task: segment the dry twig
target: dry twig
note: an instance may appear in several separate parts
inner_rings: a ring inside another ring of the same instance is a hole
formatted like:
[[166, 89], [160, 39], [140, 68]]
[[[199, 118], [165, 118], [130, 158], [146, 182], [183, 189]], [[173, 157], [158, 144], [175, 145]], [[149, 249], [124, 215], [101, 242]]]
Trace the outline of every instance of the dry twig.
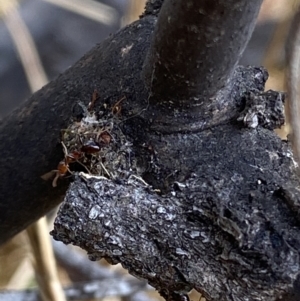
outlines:
[[66, 301], [57, 273], [56, 265], [50, 238], [48, 232], [48, 227], [46, 217], [44, 217], [29, 227], [28, 226], [27, 231], [28, 235], [33, 252], [35, 260], [35, 265], [36, 279], [39, 285], [43, 301]]

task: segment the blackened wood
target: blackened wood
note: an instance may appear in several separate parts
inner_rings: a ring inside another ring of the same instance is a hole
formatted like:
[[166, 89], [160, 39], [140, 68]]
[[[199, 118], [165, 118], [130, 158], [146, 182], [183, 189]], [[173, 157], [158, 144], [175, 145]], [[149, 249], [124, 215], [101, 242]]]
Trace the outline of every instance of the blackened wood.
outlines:
[[[256, 93], [244, 91], [244, 110], [240, 110], [237, 101], [236, 117], [220, 125], [194, 133], [177, 133], [166, 135], [151, 131], [151, 127], [135, 128], [136, 123], [127, 119], [124, 126], [130, 139], [135, 145], [140, 174], [133, 174], [127, 179], [109, 179], [80, 174], [70, 187], [57, 217], [52, 235], [59, 240], [77, 245], [87, 250], [90, 259], [97, 260], [104, 257], [113, 264], [120, 263], [133, 275], [147, 279], [167, 300], [183, 300], [190, 289], [195, 288], [209, 300], [262, 300], [275, 301], [285, 296], [292, 299], [292, 293], [299, 297], [296, 289], [299, 270], [300, 229], [299, 225], [300, 203], [299, 181], [295, 173], [295, 165], [288, 143], [280, 140], [270, 129], [283, 123], [283, 95], [270, 91], [261, 93], [261, 82], [257, 81]], [[240, 82], [244, 73], [240, 71]], [[241, 91], [236, 91], [236, 95], [242, 95]], [[254, 75], [252, 82], [258, 80]]]
[[[165, 0], [159, 15], [145, 70], [147, 82], [157, 100], [186, 101], [185, 107], [191, 102], [200, 103], [214, 96], [220, 89], [226, 85], [249, 39], [254, 28], [255, 22], [262, 0], [249, 1], [245, 0], [221, 0], [215, 1], [205, 0], [201, 1], [171, 0]], [[188, 98], [194, 97], [193, 101]]]
[[[219, 102], [224, 98], [218, 97], [208, 115], [201, 107], [191, 118], [186, 118], [183, 111], [183, 118], [176, 118], [173, 123], [170, 118], [171, 114], [166, 114], [167, 108], [149, 106], [149, 92], [145, 87], [141, 72], [150, 43], [151, 35], [154, 28], [158, 11], [162, 1], [148, 1], [146, 15], [141, 20], [123, 29], [93, 49], [76, 64], [55, 80], [36, 93], [23, 105], [0, 123], [0, 175], [1, 179], [0, 186], [1, 195], [0, 204], [0, 245], [8, 239], [39, 218], [60, 202], [68, 184], [67, 180], [60, 181], [59, 188], [53, 189], [49, 183], [43, 181], [39, 176], [56, 168], [58, 163], [63, 157], [60, 144], [60, 131], [67, 127], [73, 112], [73, 107], [80, 101], [87, 104], [94, 90], [97, 89], [101, 97], [101, 101], [111, 106], [125, 95], [128, 99], [123, 104], [124, 109], [123, 114], [126, 118], [126, 112], [132, 116], [144, 110], [148, 112], [148, 121], [153, 122], [153, 128], [161, 128], [161, 117], [166, 116], [167, 131], [177, 130], [182, 131], [189, 129], [196, 130], [205, 126], [212, 126], [217, 119], [223, 120], [232, 115], [233, 102], [228, 100], [228, 104]], [[232, 90], [229, 84], [227, 92]]]
[[[100, 107], [111, 108], [124, 96], [121, 114], [115, 120], [133, 150], [128, 178], [117, 177], [113, 179], [91, 178], [85, 175], [78, 175], [68, 191], [53, 231], [54, 238], [79, 245], [88, 251], [92, 260], [104, 257], [114, 263], [121, 262], [132, 274], [147, 279], [168, 300], [184, 300], [188, 290], [194, 287], [205, 295], [208, 300], [257, 300], [270, 301], [297, 296], [297, 279], [299, 272], [299, 199], [299, 180], [296, 176], [293, 158], [287, 142], [280, 140], [270, 129], [283, 124], [282, 107], [283, 95], [273, 92], [263, 93], [266, 71], [259, 68], [236, 68], [224, 89], [208, 102], [199, 105], [200, 109], [176, 110], [171, 101], [157, 100], [152, 90], [145, 87], [142, 70], [156, 20], [155, 16], [148, 14], [142, 19], [110, 37], [57, 79], [35, 94], [27, 104], [3, 121], [0, 127], [1, 183], [0, 233], [2, 242], [53, 207], [66, 188], [67, 181], [60, 181], [58, 189], [53, 190], [50, 183], [41, 182], [40, 175], [54, 168], [62, 155], [59, 145], [59, 133], [69, 124], [73, 106], [81, 101], [87, 104], [95, 88], [100, 96], [96, 106], [100, 115]], [[182, 101], [187, 104], [188, 97]]]
[[[0, 245], [60, 203], [68, 185], [70, 179], [62, 179], [56, 188], [51, 187], [51, 181], [47, 182], [41, 179], [42, 175], [56, 168], [59, 161], [63, 159], [63, 152], [60, 144], [61, 130], [67, 127], [79, 101], [87, 105], [90, 101], [92, 93], [96, 89], [100, 96], [99, 104], [106, 102], [110, 108], [123, 96], [127, 96], [127, 101], [123, 102], [123, 108], [127, 106], [136, 113], [146, 107], [148, 94], [140, 75], [141, 70], [146, 52], [149, 46], [150, 36], [154, 28], [155, 16], [148, 16], [125, 28], [95, 47], [79, 61], [56, 79], [37, 92], [23, 105], [0, 122], [0, 193]], [[127, 113], [124, 108], [122, 114]]]

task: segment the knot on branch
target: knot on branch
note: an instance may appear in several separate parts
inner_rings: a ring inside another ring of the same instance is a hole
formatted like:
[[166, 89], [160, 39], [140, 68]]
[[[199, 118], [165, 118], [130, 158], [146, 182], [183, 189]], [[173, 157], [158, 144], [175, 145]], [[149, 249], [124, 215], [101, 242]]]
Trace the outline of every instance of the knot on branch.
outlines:
[[250, 95], [246, 98], [246, 102], [244, 110], [240, 114], [240, 116], [236, 119], [243, 122], [244, 126], [251, 128], [255, 128], [259, 125], [265, 128], [272, 130], [279, 128], [283, 125], [285, 121], [284, 114], [284, 101], [285, 95], [282, 93], [270, 90], [269, 91], [257, 94], [250, 93]]
[[164, 1], [165, 0], [148, 0], [146, 3], [145, 10], [142, 16], [142, 17], [148, 15], [152, 15], [157, 16], [160, 11], [162, 5]]

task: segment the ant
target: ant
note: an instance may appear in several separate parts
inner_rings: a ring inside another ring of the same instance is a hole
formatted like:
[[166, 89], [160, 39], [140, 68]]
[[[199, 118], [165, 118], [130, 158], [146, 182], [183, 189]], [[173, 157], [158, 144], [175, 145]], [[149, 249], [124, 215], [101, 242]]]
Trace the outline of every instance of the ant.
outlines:
[[[88, 107], [85, 107], [80, 101], [78, 104], [81, 108], [83, 112], [81, 114], [66, 130], [62, 130], [62, 137], [61, 142], [63, 149], [64, 159], [59, 162], [56, 169], [41, 176], [43, 180], [48, 180], [55, 175], [51, 185], [56, 188], [58, 179], [66, 176], [68, 172], [73, 175], [69, 168], [69, 165], [76, 162], [83, 166], [88, 173], [91, 174], [90, 169], [92, 170], [99, 165], [104, 172], [110, 177], [112, 177], [102, 163], [101, 153], [98, 154], [104, 146], [108, 146], [113, 138], [110, 132], [111, 126], [105, 126], [97, 120], [96, 114], [93, 111], [95, 104], [98, 98], [98, 92], [94, 90]], [[122, 97], [113, 107], [111, 112], [115, 115], [120, 114], [121, 110], [120, 104], [126, 97]], [[89, 169], [85, 164], [86, 162], [91, 163]]]
[[[57, 182], [59, 178], [65, 177], [67, 173], [74, 174], [69, 168], [69, 164], [77, 162], [85, 168], [89, 174], [91, 173], [87, 167], [82, 163], [81, 164], [80, 160], [87, 155], [92, 155], [97, 153], [101, 150], [101, 146], [94, 141], [95, 140], [90, 139], [84, 143], [80, 138], [81, 145], [80, 150], [76, 150], [69, 152], [63, 141], [61, 143], [63, 148], [64, 156], [64, 160], [59, 162], [56, 169], [43, 175], [41, 179], [48, 180], [55, 174], [55, 176], [52, 182], [52, 186], [55, 187], [57, 186]], [[111, 140], [111, 136], [105, 131], [99, 135], [102, 143], [103, 144], [109, 144]]]
[[84, 164], [80, 162], [80, 159], [84, 157], [87, 153], [87, 155], [94, 154], [100, 151], [100, 146], [97, 144], [92, 140], [88, 140], [86, 143], [82, 144], [80, 150], [75, 150], [69, 153], [66, 146], [65, 146], [64, 142], [61, 142], [61, 143], [63, 147], [64, 156], [65, 156], [64, 160], [60, 161], [58, 165], [56, 170], [52, 171], [56, 174], [52, 182], [52, 186], [55, 187], [57, 186], [57, 180], [62, 177], [65, 177], [67, 173], [74, 174], [70, 171], [69, 166], [70, 165], [68, 164], [77, 162], [80, 164], [90, 173], [88, 169]]
[[49, 180], [55, 173], [55, 176], [52, 182], [52, 186], [55, 187], [57, 186], [57, 180], [62, 177], [66, 176], [67, 173], [74, 174], [69, 170], [69, 165], [70, 163], [79, 162], [79, 160], [83, 157], [83, 153], [80, 151], [76, 151], [76, 150], [70, 153], [68, 153], [67, 149], [64, 143], [62, 141], [61, 143], [63, 147], [64, 155], [65, 155], [64, 160], [61, 160], [58, 164], [56, 169], [49, 172], [41, 176], [41, 178], [45, 180]]

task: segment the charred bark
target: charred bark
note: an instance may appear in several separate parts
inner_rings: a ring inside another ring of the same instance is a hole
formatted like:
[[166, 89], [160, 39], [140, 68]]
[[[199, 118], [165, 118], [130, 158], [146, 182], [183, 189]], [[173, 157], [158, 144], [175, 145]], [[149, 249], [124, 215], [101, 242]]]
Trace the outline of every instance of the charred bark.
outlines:
[[259, 126], [255, 129], [242, 128], [237, 124], [230, 124], [192, 134], [177, 134], [165, 136], [161, 139], [160, 135], [149, 135], [148, 138], [155, 153], [155, 162], [148, 161], [148, 165], [155, 164], [151, 173], [152, 178], [142, 175], [153, 187], [147, 185], [133, 174], [128, 180], [122, 179], [112, 180], [104, 178], [95, 178], [80, 174], [70, 187], [55, 223], [54, 237], [66, 243], [73, 243], [87, 250], [90, 259], [97, 260], [103, 257], [113, 264], [120, 263], [134, 275], [146, 279], [169, 300], [176, 299], [174, 292], [183, 295], [194, 287], [209, 300], [277, 300], [287, 292], [293, 291], [292, 287], [299, 273], [299, 251], [300, 243], [299, 220], [299, 188], [298, 180], [293, 173], [293, 166], [291, 154], [287, 144], [275, 136], [272, 131]]
[[[247, 43], [254, 28], [255, 22], [262, 0], [249, 1], [245, 0], [239, 1], [234, 0], [200, 1], [171, 0], [165, 2], [161, 10], [155, 30], [148, 57], [145, 66], [145, 73], [148, 85], [152, 90], [153, 94], [161, 99], [186, 102], [184, 109], [190, 102], [197, 104], [216, 95], [227, 83]], [[198, 96], [197, 99], [190, 100], [188, 98]]]
[[[148, 12], [141, 20], [125, 28], [98, 46], [59, 78], [34, 95], [28, 106], [34, 116], [43, 116], [34, 121], [25, 111], [18, 110], [3, 123], [0, 133], [14, 153], [18, 151], [35, 150], [35, 142], [40, 146], [36, 161], [12, 160], [2, 144], [0, 148], [7, 157], [4, 178], [0, 186], [5, 196], [0, 213], [1, 224], [2, 242], [55, 204], [54, 194], [59, 195], [65, 188], [60, 180], [61, 191], [51, 193], [48, 185], [37, 178], [59, 161], [59, 151], [53, 151], [61, 129], [67, 127], [72, 105], [80, 101], [88, 103], [93, 90], [97, 89], [100, 96], [94, 107], [97, 125], [110, 124], [109, 141], [103, 148], [104, 154], [99, 164], [105, 168], [101, 175], [77, 174], [67, 193], [58, 215], [52, 235], [63, 242], [76, 244], [87, 250], [91, 259], [96, 260], [103, 257], [112, 263], [120, 263], [134, 275], [146, 279], [168, 300], [184, 300], [188, 291], [193, 288], [203, 293], [208, 300], [253, 300], [274, 301], [283, 297], [297, 301], [300, 239], [299, 224], [300, 203], [299, 180], [296, 176], [296, 169], [288, 143], [279, 139], [271, 130], [283, 124], [283, 94], [273, 91], [263, 92], [268, 73], [262, 68], [249, 67], [223, 68], [221, 59], [217, 73], [224, 85], [218, 80], [210, 95], [185, 87], [187, 98], [179, 94], [170, 99], [162, 97], [154, 76], [149, 78], [149, 65], [151, 58], [145, 63], [157, 17], [151, 13], [151, 9], [157, 10], [162, 1], [148, 1]], [[19, 190], [13, 192], [5, 172], [10, 164], [23, 170], [31, 169], [24, 175], [17, 173], [14, 180], [19, 184]], [[247, 2], [238, 0], [234, 2], [239, 8], [243, 2], [252, 13], [246, 23], [238, 22], [246, 33], [247, 23], [250, 28], [260, 1]], [[9, 201], [16, 198], [16, 206], [26, 211], [26, 216], [13, 210]], [[229, 61], [234, 64], [243, 45], [234, 54], [229, 50]], [[209, 87], [211, 78], [203, 76], [203, 87]], [[198, 52], [207, 54], [208, 40]], [[41, 127], [35, 136], [30, 135], [30, 128]], [[15, 226], [12, 231], [8, 210], [15, 220]], [[9, 127], [15, 122], [20, 125], [17, 132]], [[39, 193], [48, 203], [38, 203]], [[143, 77], [148, 71], [148, 87]], [[33, 183], [38, 186], [37, 192], [32, 192]], [[227, 40], [223, 38], [222, 47], [227, 47]], [[26, 141], [15, 142], [23, 135]], [[238, 13], [235, 18], [242, 18], [244, 13]], [[59, 117], [53, 113], [54, 109], [60, 112]], [[216, 15], [223, 11], [216, 7]], [[166, 10], [172, 1], [166, 1]], [[225, 5], [229, 1], [217, 1]], [[200, 1], [204, 5], [210, 1]], [[214, 61], [207, 57], [208, 62]]]
[[[33, 95], [30, 99], [4, 119], [0, 121], [0, 179], [0, 189], [1, 193], [0, 202], [0, 244], [2, 244], [14, 235], [25, 228], [59, 204], [62, 200], [69, 183], [69, 179], [63, 179], [54, 190], [50, 183], [41, 179], [42, 175], [56, 168], [58, 163], [63, 159], [63, 152], [60, 144], [61, 130], [66, 128], [70, 122], [71, 118], [77, 115], [76, 105], [81, 102], [87, 106], [91, 99], [92, 92], [96, 89], [100, 95], [102, 103], [106, 102], [109, 107], [113, 106], [121, 97], [126, 96], [127, 100], [122, 104], [128, 104], [130, 111], [136, 113], [146, 107], [148, 94], [140, 75], [145, 55], [150, 43], [150, 37], [154, 27], [156, 16], [149, 15], [125, 28], [95, 47], [73, 66]], [[122, 114], [126, 114], [124, 108]]]

